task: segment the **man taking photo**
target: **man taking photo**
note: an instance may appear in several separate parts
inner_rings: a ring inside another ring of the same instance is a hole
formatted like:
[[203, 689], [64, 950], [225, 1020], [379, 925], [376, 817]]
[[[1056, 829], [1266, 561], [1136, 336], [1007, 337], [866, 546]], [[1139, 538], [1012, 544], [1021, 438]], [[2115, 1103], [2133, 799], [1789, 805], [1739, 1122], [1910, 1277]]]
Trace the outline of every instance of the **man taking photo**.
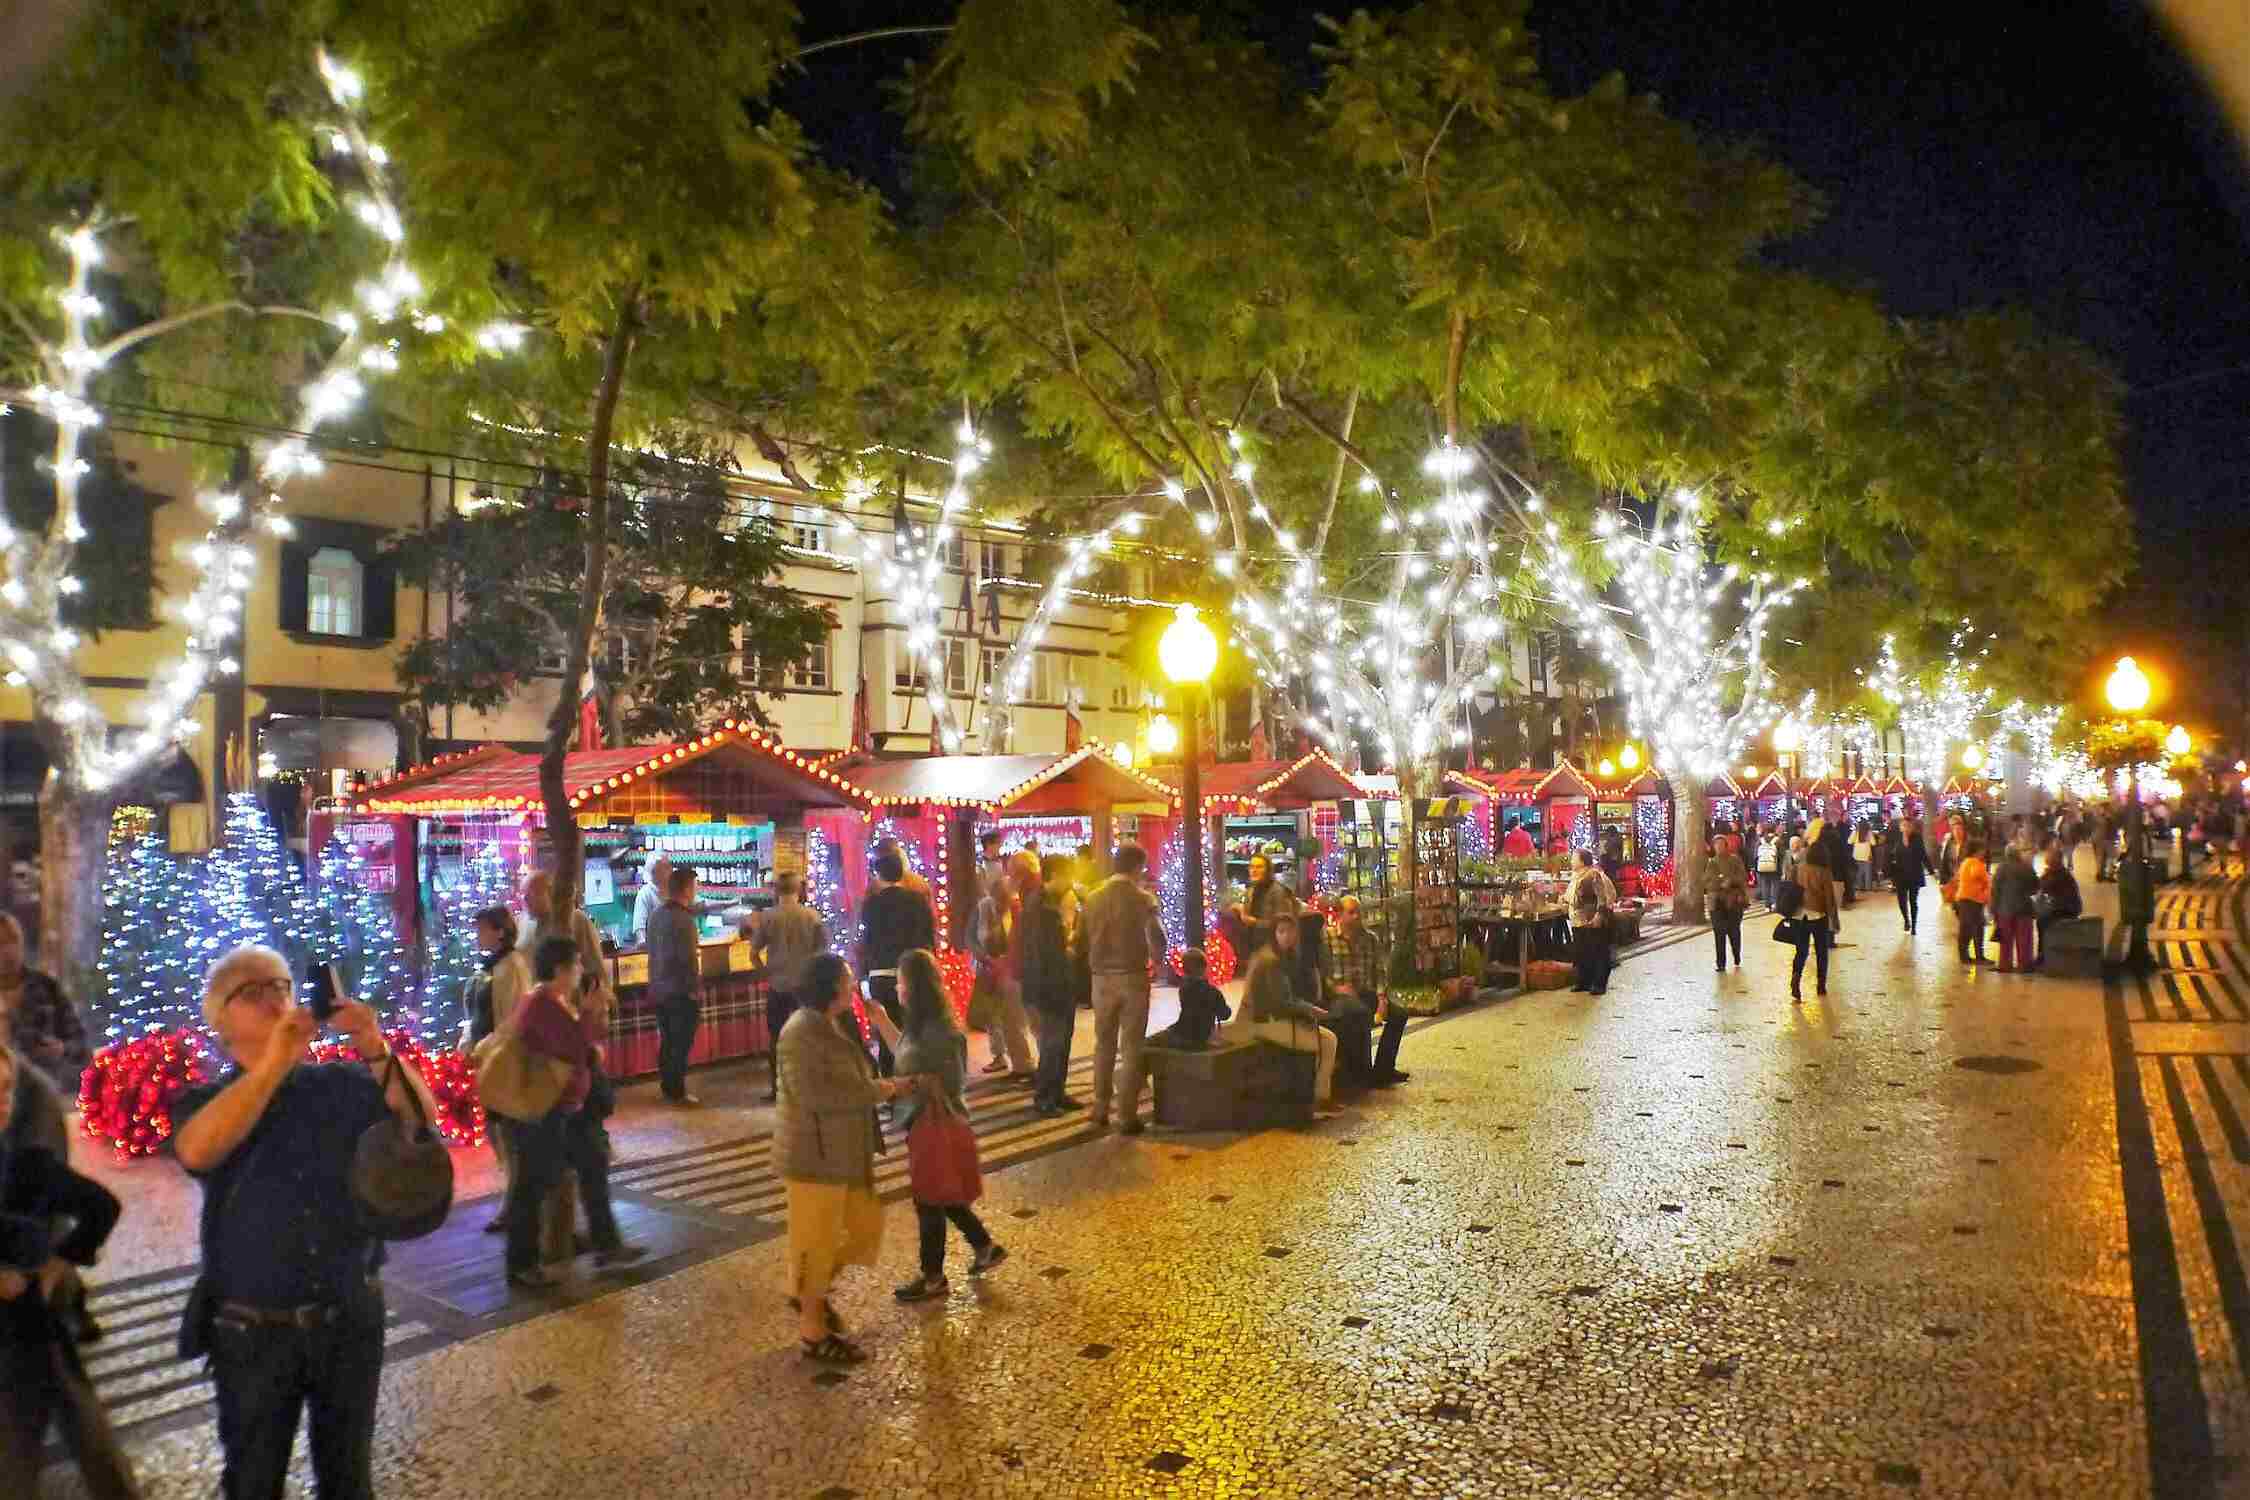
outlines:
[[295, 983], [280, 953], [248, 944], [220, 957], [207, 974], [202, 1013], [236, 1068], [231, 1078], [192, 1089], [174, 1105], [174, 1155], [202, 1183], [202, 1273], [181, 1339], [182, 1355], [209, 1354], [224, 1461], [222, 1491], [231, 1500], [281, 1494], [301, 1413], [310, 1405], [310, 1449], [316, 1488], [323, 1500], [372, 1498], [371, 1444], [384, 1347], [383, 1242], [364, 1231], [350, 1176], [360, 1135], [388, 1112], [412, 1125], [436, 1114], [436, 1103], [411, 1067], [392, 1068], [387, 1089], [372, 1072], [390, 1057], [375, 1011], [354, 999], [339, 999], [325, 1024], [350, 1042], [364, 1062], [311, 1064], [305, 1055], [323, 1023], [293, 998]]

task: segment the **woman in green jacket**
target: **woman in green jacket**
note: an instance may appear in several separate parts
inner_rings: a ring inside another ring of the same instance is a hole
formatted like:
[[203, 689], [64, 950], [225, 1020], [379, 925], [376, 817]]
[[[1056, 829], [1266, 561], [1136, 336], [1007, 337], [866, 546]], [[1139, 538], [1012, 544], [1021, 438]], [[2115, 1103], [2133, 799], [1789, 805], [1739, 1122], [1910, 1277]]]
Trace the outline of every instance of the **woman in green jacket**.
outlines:
[[[918, 1136], [912, 1127], [926, 1114], [947, 1112], [964, 1121], [969, 1116], [966, 1100], [967, 1042], [958, 1025], [936, 959], [928, 950], [914, 949], [900, 956], [899, 981], [904, 1013], [901, 1043], [895, 1045], [897, 1076], [921, 1081], [922, 1089], [899, 1104], [897, 1124], [906, 1136], [910, 1158], [920, 1171], [922, 1152], [941, 1149], [928, 1130]], [[898, 1301], [915, 1302], [945, 1297], [951, 1288], [944, 1272], [946, 1229], [948, 1220], [959, 1230], [973, 1253], [968, 1273], [977, 1277], [999, 1265], [1007, 1257], [967, 1202], [924, 1203], [918, 1195], [914, 1201], [919, 1228], [921, 1276], [895, 1290]]]
[[[805, 993], [777, 1042], [779, 1107], [772, 1149], [786, 1192], [793, 1301], [799, 1312], [803, 1356], [828, 1363], [856, 1364], [865, 1354], [849, 1340], [828, 1296], [834, 1275], [841, 1266], [874, 1264], [880, 1249], [884, 1213], [874, 1191], [874, 1160], [879, 1148], [874, 1106], [919, 1087], [913, 1078], [877, 1078], [852, 1016], [856, 988], [850, 966], [834, 953], [822, 953], [808, 963]], [[864, 1014], [895, 1049], [900, 1035], [881, 1006], [869, 1004]]]

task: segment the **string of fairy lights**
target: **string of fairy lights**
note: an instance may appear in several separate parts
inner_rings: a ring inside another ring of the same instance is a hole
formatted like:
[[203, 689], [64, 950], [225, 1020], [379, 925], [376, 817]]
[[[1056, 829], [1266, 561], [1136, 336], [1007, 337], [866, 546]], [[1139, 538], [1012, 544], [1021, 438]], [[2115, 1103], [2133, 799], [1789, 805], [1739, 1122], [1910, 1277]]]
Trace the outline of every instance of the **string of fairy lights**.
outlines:
[[[60, 603], [84, 588], [72, 570], [78, 547], [89, 538], [80, 513], [80, 483], [91, 467], [83, 455], [84, 436], [102, 420], [90, 397], [94, 383], [113, 359], [169, 330], [237, 309], [229, 302], [162, 317], [98, 341], [92, 329], [108, 312], [94, 286], [109, 222], [97, 207], [81, 220], [53, 231], [68, 268], [55, 296], [60, 310], [60, 336], [35, 346], [45, 378], [22, 396], [57, 427], [51, 469], [57, 504], [45, 537], [30, 537], [0, 522], [0, 644], [10, 685], [28, 686], [46, 717], [61, 727], [72, 749], [57, 769], [98, 793], [146, 772], [170, 744], [198, 731], [187, 711], [213, 678], [240, 670], [230, 650], [255, 565], [254, 535], [289, 536], [282, 495], [291, 482], [320, 473], [323, 465], [304, 436], [290, 435], [263, 448], [248, 494], [233, 488], [207, 490], [196, 497], [209, 522], [202, 537], [184, 551], [193, 575], [185, 597], [167, 611], [185, 630], [179, 659], [157, 672], [126, 714], [136, 731], [114, 736], [89, 697], [77, 664], [80, 635], [61, 623]], [[387, 183], [388, 154], [365, 133], [362, 79], [322, 50], [315, 59], [337, 114], [317, 133], [342, 200], [385, 246], [381, 269], [355, 288], [356, 307], [315, 313], [291, 309], [260, 310], [317, 318], [342, 334], [317, 373], [298, 393], [294, 433], [313, 433], [348, 412], [366, 395], [365, 381], [397, 369], [404, 333], [442, 334], [446, 320], [423, 306], [424, 288], [408, 262], [403, 224]], [[520, 346], [524, 329], [498, 321], [478, 331], [477, 348], [493, 353]], [[341, 172], [347, 161], [356, 167], [356, 187]]]

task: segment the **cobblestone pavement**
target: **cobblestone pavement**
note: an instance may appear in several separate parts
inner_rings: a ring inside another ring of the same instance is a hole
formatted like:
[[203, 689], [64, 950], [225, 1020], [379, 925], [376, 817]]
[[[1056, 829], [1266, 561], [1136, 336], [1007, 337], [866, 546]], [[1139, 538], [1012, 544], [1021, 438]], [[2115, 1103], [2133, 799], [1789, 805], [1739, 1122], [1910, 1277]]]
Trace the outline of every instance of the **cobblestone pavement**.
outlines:
[[[2201, 1497], [2250, 1493], [2250, 1299], [2241, 1250], [2250, 1213], [2250, 981], [2241, 887], [2208, 879], [2164, 894], [2155, 939], [2168, 972], [2105, 984], [1962, 970], [1940, 919], [1909, 940], [1881, 894], [1848, 910], [1831, 996], [1787, 1003], [1787, 952], [1749, 930], [1749, 972], [1713, 975], [1706, 941], [1674, 933], [1631, 955], [1605, 997], [1533, 994], [1421, 1024], [1406, 1044], [1413, 1082], [1305, 1132], [1128, 1139], [1025, 1128], [1003, 1091], [985, 1096], [986, 1137], [1015, 1163], [991, 1177], [981, 1212], [1014, 1257], [980, 1283], [958, 1274], [947, 1303], [908, 1308], [887, 1293], [913, 1274], [913, 1218], [894, 1203], [878, 1274], [854, 1273], [838, 1300], [874, 1357], [837, 1380], [800, 1361], [782, 1295], [782, 1246], [741, 1120], [709, 1120], [619, 1173], [631, 1208], [687, 1246], [640, 1277], [541, 1317], [524, 1307], [488, 1323], [426, 1290], [400, 1291], [375, 1462], [385, 1497], [692, 1496], [2008, 1495]], [[145, 1424], [133, 1443], [153, 1497], [210, 1494], [217, 1464], [209, 1426], [189, 1402], [179, 1425]], [[142, 1278], [103, 1291], [112, 1319], [166, 1297], [163, 1256], [140, 1251]]]

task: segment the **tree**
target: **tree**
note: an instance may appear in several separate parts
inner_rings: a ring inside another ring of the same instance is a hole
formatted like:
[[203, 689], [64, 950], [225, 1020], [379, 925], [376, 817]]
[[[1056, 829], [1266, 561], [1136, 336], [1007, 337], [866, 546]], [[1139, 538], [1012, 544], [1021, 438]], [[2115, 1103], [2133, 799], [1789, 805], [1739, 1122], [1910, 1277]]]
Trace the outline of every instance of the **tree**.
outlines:
[[[440, 267], [474, 285], [530, 332], [524, 366], [480, 408], [508, 415], [480, 429], [487, 441], [544, 455], [581, 443], [586, 504], [578, 598], [564, 617], [564, 682], [586, 681], [610, 596], [612, 468], [620, 447], [666, 430], [716, 390], [739, 386], [762, 401], [803, 386], [857, 386], [883, 292], [879, 206], [872, 195], [817, 168], [792, 122], [766, 104], [767, 93], [794, 50], [792, 8], [778, 0], [719, 8], [678, 0], [561, 5], [549, 0], [499, 0], [493, 5], [452, 8], [430, 35], [379, 49], [384, 128], [424, 167], [407, 201]], [[583, 844], [568, 799], [563, 760], [578, 723], [574, 694], [562, 693], [549, 719], [540, 780], [561, 908], [577, 902]], [[507, 78], [515, 105], [503, 109], [463, 80]]]
[[[685, 737], [723, 716], [766, 721], [762, 700], [836, 625], [827, 607], [809, 602], [783, 584], [784, 537], [750, 499], [729, 489], [724, 458], [692, 463], [678, 443], [666, 445], [667, 458], [636, 454], [627, 461], [610, 510], [609, 564], [600, 611], [609, 645], [600, 667], [613, 733], [635, 741]], [[450, 704], [488, 711], [506, 704], [536, 678], [539, 663], [565, 657], [576, 616], [588, 521], [584, 497], [552, 474], [545, 481], [400, 538], [389, 549], [404, 582], [454, 594], [461, 604], [445, 635], [417, 641], [399, 658], [398, 675], [426, 719]], [[557, 688], [574, 709], [578, 695], [563, 681]]]
[[[164, 614], [179, 633], [176, 660], [151, 674], [125, 725], [106, 722], [77, 667], [79, 599], [106, 579], [97, 500], [117, 498], [101, 447], [87, 444], [106, 400], [223, 370], [226, 412], [308, 434], [346, 415], [362, 393], [362, 380], [396, 366], [401, 348], [431, 342], [466, 347], [407, 264], [382, 152], [365, 132], [360, 75], [332, 59], [322, 40], [343, 22], [329, 7], [218, 8], [160, 1], [98, 10], [0, 119], [0, 396], [29, 406], [53, 431], [42, 493], [9, 497], [9, 514], [37, 526], [1, 536], [0, 634], [51, 765], [41, 796], [43, 930], [55, 964], [75, 986], [92, 980], [110, 815], [123, 791], [194, 727], [189, 712], [213, 675], [235, 670], [229, 648], [254, 555], [245, 544], [256, 528], [283, 530], [282, 492], [320, 465], [302, 436], [238, 458], [235, 475], [199, 497], [210, 525], [189, 559], [190, 584]], [[397, 26], [408, 31], [421, 9], [400, 7]]]

